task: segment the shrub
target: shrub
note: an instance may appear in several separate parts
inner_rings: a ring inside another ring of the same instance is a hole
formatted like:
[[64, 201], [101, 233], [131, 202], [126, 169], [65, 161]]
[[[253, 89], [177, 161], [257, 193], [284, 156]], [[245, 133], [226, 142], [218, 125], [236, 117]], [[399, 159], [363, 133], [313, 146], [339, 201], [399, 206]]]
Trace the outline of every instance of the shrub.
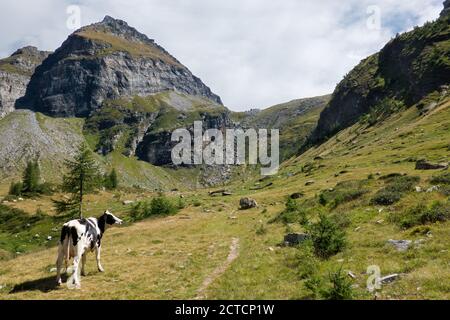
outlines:
[[154, 198], [149, 202], [145, 201], [138, 202], [132, 209], [130, 213], [130, 220], [135, 221], [141, 220], [147, 218], [151, 216], [164, 216], [176, 214], [180, 208], [179, 209], [179, 205], [174, 205], [172, 201], [163, 196], [159, 196]]
[[439, 221], [443, 222], [450, 219], [450, 204], [437, 201], [434, 202], [428, 207], [423, 204], [420, 204], [414, 207], [409, 209], [404, 212], [397, 215], [392, 216], [391, 219], [394, 222], [400, 225], [400, 227], [407, 229], [415, 226], [422, 225], [430, 223], [435, 223]]
[[9, 189], [9, 195], [16, 196], [21, 196], [22, 194], [23, 186], [22, 182], [12, 182]]
[[174, 214], [177, 212], [177, 208], [174, 206], [170, 200], [163, 196], [158, 196], [160, 197], [153, 198], [151, 201], [150, 208], [150, 214], [153, 215], [165, 215], [163, 216]]
[[280, 221], [284, 223], [295, 223], [297, 222], [305, 226], [308, 222], [307, 213], [305, 206], [300, 205], [297, 200], [289, 197], [286, 202], [285, 206], [286, 206], [285, 210], [278, 215], [273, 221]]
[[313, 250], [312, 242], [308, 241], [302, 244], [302, 246], [298, 246], [295, 258], [296, 263], [295, 266], [300, 279], [306, 279], [312, 277], [317, 271], [319, 262], [315, 256]]
[[399, 201], [401, 198], [401, 193], [390, 190], [385, 189], [381, 189], [376, 193], [372, 199], [372, 203], [379, 205], [390, 205], [394, 203]]
[[53, 195], [55, 188], [56, 187], [52, 184], [48, 182], [44, 182], [44, 183], [38, 185], [37, 193], [45, 195]]
[[442, 174], [441, 175], [432, 177], [431, 182], [433, 184], [439, 184], [450, 185], [450, 172]]
[[383, 177], [386, 185], [375, 194], [371, 201], [373, 204], [384, 205], [390, 205], [394, 203], [399, 201], [405, 193], [411, 191], [413, 187], [416, 183], [420, 181], [420, 177], [414, 176], [409, 176], [397, 175], [390, 174], [392, 175]]
[[330, 219], [324, 214], [320, 214], [318, 222], [310, 225], [309, 230], [313, 244], [315, 254], [321, 258], [328, 258], [333, 255], [341, 251], [345, 246], [346, 242], [345, 237], [345, 233], [339, 228], [337, 224]]
[[331, 287], [325, 289], [321, 292], [324, 299], [331, 300], [348, 300], [352, 299], [353, 295], [350, 279], [349, 281], [344, 273], [343, 275], [341, 268], [335, 272], [331, 272], [329, 275], [329, 280], [331, 284]]
[[347, 181], [338, 183], [333, 189], [326, 190], [322, 191], [319, 197], [319, 203], [323, 205], [329, 204], [330, 208], [335, 208], [341, 204], [348, 202], [353, 201], [359, 198], [363, 195], [368, 192], [367, 189], [364, 188], [365, 180], [359, 181]]

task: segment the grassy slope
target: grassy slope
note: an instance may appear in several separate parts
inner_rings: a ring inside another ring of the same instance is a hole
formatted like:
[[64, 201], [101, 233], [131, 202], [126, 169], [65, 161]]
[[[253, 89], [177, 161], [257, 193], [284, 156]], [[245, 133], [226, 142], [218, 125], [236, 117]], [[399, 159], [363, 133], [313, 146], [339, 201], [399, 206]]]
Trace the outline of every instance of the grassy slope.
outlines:
[[[107, 271], [103, 274], [96, 273], [93, 256], [88, 259], [88, 276], [82, 279], [82, 290], [71, 291], [66, 288], [52, 289], [54, 274], [49, 272], [55, 257], [55, 248], [44, 250], [0, 263], [0, 297], [6, 299], [26, 298], [51, 299], [129, 298], [134, 299], [194, 298], [203, 281], [226, 259], [232, 237], [240, 238], [239, 256], [225, 272], [206, 291], [208, 298], [264, 298], [287, 299], [308, 298], [309, 294], [291, 264], [296, 248], [277, 248], [286, 232], [301, 230], [298, 224], [267, 223], [284, 209], [285, 197], [292, 192], [303, 191], [306, 197], [313, 197], [321, 190], [335, 186], [337, 182], [355, 179], [366, 179], [369, 173], [382, 173], [402, 172], [421, 176], [420, 186], [430, 186], [429, 179], [436, 171], [415, 171], [413, 162], [399, 161], [411, 157], [426, 157], [433, 161], [448, 160], [450, 137], [450, 104], [447, 100], [430, 114], [422, 116], [413, 108], [394, 116], [381, 125], [370, 127], [359, 123], [345, 130], [323, 145], [285, 163], [277, 176], [272, 178], [274, 185], [262, 191], [250, 191], [256, 180], [249, 179], [228, 186], [236, 193], [231, 197], [212, 198], [207, 195], [207, 190], [184, 193], [189, 206], [176, 216], [149, 220], [109, 231], [104, 240], [104, 265]], [[370, 192], [358, 200], [344, 204], [330, 211], [349, 217], [350, 225], [346, 228], [349, 245], [344, 251], [319, 264], [318, 270], [324, 276], [340, 267], [355, 272], [356, 297], [368, 299], [374, 297], [365, 290], [367, 277], [364, 273], [369, 265], [380, 265], [382, 275], [401, 273], [400, 279], [383, 287], [378, 296], [385, 299], [449, 299], [450, 255], [448, 249], [450, 241], [449, 222], [430, 225], [432, 237], [411, 234], [411, 229], [404, 230], [389, 222], [389, 216], [420, 203], [435, 200], [446, 201], [441, 193], [409, 193], [399, 203], [385, 208], [379, 213], [380, 206], [372, 206], [368, 201], [373, 193], [384, 185], [382, 181], [374, 178], [370, 183]], [[387, 239], [422, 239], [426, 239], [422, 247], [401, 253], [386, 245]], [[105, 193], [92, 208], [92, 212], [97, 212], [110, 205], [120, 215], [127, 215], [127, 208], [119, 206]], [[238, 200], [243, 195], [255, 197], [261, 207], [245, 211], [237, 211]], [[303, 165], [314, 161], [323, 165], [308, 175], [300, 172]], [[255, 232], [263, 224], [268, 232], [260, 236]], [[22, 289], [14, 293], [9, 293], [18, 283]], [[315, 180], [311, 186], [304, 186], [307, 180]], [[319, 154], [324, 160], [312, 160]], [[349, 172], [334, 176], [344, 169]]]

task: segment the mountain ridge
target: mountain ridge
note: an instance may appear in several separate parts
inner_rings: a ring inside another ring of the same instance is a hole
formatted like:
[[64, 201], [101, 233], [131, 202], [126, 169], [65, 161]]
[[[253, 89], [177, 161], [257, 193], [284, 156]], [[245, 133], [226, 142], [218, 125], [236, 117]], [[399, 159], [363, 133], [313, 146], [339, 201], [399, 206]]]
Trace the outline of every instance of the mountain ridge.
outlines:
[[56, 51], [43, 61], [31, 78], [25, 96], [16, 102], [16, 106], [20, 108], [28, 108], [50, 115], [68, 117], [78, 116], [85, 117], [98, 108], [104, 100], [137, 95], [144, 96], [168, 90], [176, 91], [193, 95], [205, 97], [218, 104], [222, 104], [220, 97], [214, 94], [199, 78], [195, 76], [184, 66], [153, 41], [129, 26], [123, 21], [107, 17], [102, 22], [83, 27], [70, 35]]

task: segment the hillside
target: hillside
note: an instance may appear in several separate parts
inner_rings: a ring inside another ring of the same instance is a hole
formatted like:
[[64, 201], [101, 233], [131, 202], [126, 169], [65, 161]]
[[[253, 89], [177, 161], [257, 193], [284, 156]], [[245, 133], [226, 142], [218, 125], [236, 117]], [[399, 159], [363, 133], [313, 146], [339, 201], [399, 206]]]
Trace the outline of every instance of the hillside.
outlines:
[[421, 101], [420, 108], [427, 110], [433, 108], [442, 96], [447, 94], [450, 77], [450, 62], [449, 58], [450, 42], [450, 28], [449, 24], [450, 16], [446, 8], [436, 21], [430, 22], [409, 32], [398, 35], [393, 39], [379, 52], [365, 59], [344, 77], [334, 91], [330, 102], [321, 115], [317, 127], [311, 136], [305, 149], [312, 144], [319, 143], [331, 137], [339, 131], [357, 122], [363, 116], [367, 116], [372, 121], [381, 120], [385, 117], [396, 112], [400, 109], [410, 107]]
[[241, 126], [245, 128], [255, 128], [276, 129], [280, 129], [280, 153], [281, 161], [286, 160], [292, 156], [298, 154], [302, 145], [305, 143], [306, 139], [316, 127], [319, 116], [323, 109], [330, 99], [330, 95], [325, 96], [299, 99], [277, 105], [261, 110], [253, 110], [248, 112], [232, 114], [232, 118]]
[[[430, 161], [448, 161], [450, 134], [450, 103], [448, 99], [427, 115], [421, 115], [414, 107], [388, 118], [381, 124], [369, 127], [365, 124], [357, 124], [345, 130], [325, 144], [285, 163], [278, 176], [272, 178], [273, 185], [263, 190], [250, 190], [258, 180], [233, 184], [228, 187], [235, 194], [228, 197], [211, 197], [206, 190], [183, 192], [187, 207], [175, 216], [151, 219], [108, 231], [104, 240], [104, 274], [97, 273], [92, 255], [88, 260], [88, 276], [82, 278], [82, 290], [54, 289], [54, 273], [49, 271], [53, 266], [55, 247], [0, 262], [0, 295], [2, 299], [122, 299], [191, 299], [199, 296], [214, 299], [307, 299], [312, 297], [299, 273], [306, 262], [297, 260], [302, 248], [278, 246], [287, 232], [303, 231], [295, 215], [285, 221], [272, 222], [285, 208], [286, 197], [295, 192], [303, 192], [305, 197], [301, 201], [308, 210], [308, 218], [314, 221], [320, 211], [339, 217], [347, 235], [348, 244], [344, 251], [328, 259], [314, 262], [319, 276], [326, 280], [328, 272], [339, 269], [350, 270], [356, 277], [351, 280], [356, 298], [372, 299], [376, 296], [366, 290], [366, 268], [371, 265], [379, 265], [383, 276], [395, 273], [401, 275], [394, 282], [383, 285], [376, 295], [378, 299], [449, 299], [448, 279], [450, 272], [448, 265], [449, 222], [429, 223], [423, 226], [405, 228], [400, 226], [395, 218], [422, 203], [427, 205], [435, 201], [449, 204], [444, 183], [439, 190], [416, 192], [414, 188], [404, 193], [399, 202], [387, 206], [371, 204], [371, 199], [386, 183], [383, 177], [394, 172], [421, 177], [416, 185], [427, 191], [433, 184], [431, 178], [450, 171], [416, 171], [414, 159], [426, 154]], [[338, 194], [329, 192], [331, 187], [340, 192], [352, 192], [352, 184], [337, 184], [344, 181], [355, 182], [369, 190], [356, 199], [347, 199], [337, 205], [319, 205], [317, 196], [323, 192], [330, 201]], [[89, 208], [94, 214], [108, 207], [124, 218], [128, 216], [131, 208], [105, 194], [92, 201]], [[211, 284], [208, 280], [226, 261], [234, 239], [238, 239], [237, 257]], [[419, 241], [420, 245], [401, 253], [388, 243], [389, 239], [403, 239]], [[245, 211], [237, 210], [240, 196], [250, 196], [258, 201], [259, 207]], [[172, 198], [180, 193], [166, 193]], [[312, 180], [313, 184], [305, 186], [306, 182]], [[156, 194], [146, 194], [150, 199]]]

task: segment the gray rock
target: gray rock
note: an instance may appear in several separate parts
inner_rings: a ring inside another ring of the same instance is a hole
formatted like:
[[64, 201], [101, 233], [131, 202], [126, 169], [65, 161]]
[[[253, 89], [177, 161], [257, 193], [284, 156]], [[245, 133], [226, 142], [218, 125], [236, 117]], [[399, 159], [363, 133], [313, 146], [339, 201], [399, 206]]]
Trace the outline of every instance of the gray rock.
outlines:
[[410, 240], [394, 240], [390, 239], [389, 241], [388, 239], [388, 243], [394, 246], [397, 250], [397, 251], [402, 252], [407, 251], [410, 246], [412, 243], [412, 241]]
[[123, 203], [123, 205], [128, 205], [134, 203], [134, 201], [130, 200], [125, 200], [121, 203]]
[[448, 163], [435, 163], [429, 162], [425, 160], [420, 160], [416, 162], [415, 170], [430, 170], [447, 169], [448, 167]]
[[380, 278], [380, 283], [385, 284], [390, 283], [394, 281], [399, 278], [399, 274], [393, 274]]
[[239, 203], [242, 210], [244, 210], [257, 207], [257, 202], [253, 199], [246, 197], [242, 198], [241, 198]]
[[302, 233], [291, 233], [284, 236], [284, 244], [287, 246], [294, 246], [299, 244], [305, 241], [310, 238], [310, 236], [306, 234]]

